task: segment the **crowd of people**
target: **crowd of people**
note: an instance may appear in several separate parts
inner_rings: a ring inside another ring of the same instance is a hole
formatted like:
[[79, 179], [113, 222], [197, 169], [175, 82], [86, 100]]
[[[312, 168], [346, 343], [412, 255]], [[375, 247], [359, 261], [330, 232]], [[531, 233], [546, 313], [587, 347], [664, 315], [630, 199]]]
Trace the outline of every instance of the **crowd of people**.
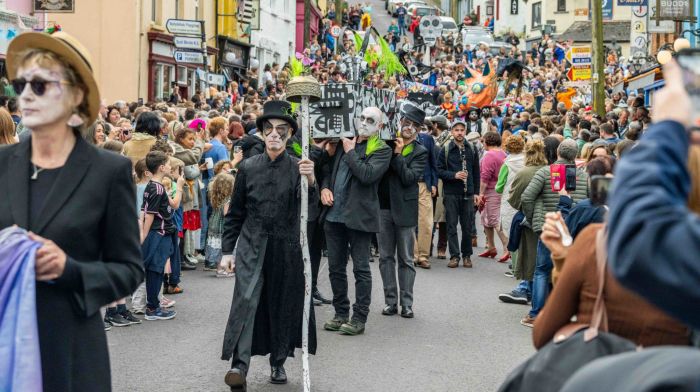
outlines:
[[[424, 51], [403, 38], [410, 27], [399, 11], [399, 22], [391, 26], [387, 39], [406, 64], [424, 68], [418, 75], [378, 73], [371, 63], [362, 83], [369, 87], [394, 90], [400, 96], [406, 81], [421, 84], [429, 91], [430, 105], [409, 102], [401, 106], [396, 139], [380, 140], [379, 132], [389, 125], [378, 108], [366, 107], [358, 120], [357, 137], [338, 140], [312, 140], [310, 160], [301, 160], [299, 122], [283, 98], [292, 74], [289, 64], [266, 64], [260, 77], [231, 82], [226, 89], [209, 88], [183, 100], [175, 86], [169, 99], [140, 104], [121, 101], [110, 104], [91, 101], [86, 123], [70, 126], [81, 131], [75, 149], [96, 146], [105, 162], [113, 162], [110, 154], [127, 156], [137, 195], [121, 197], [135, 213], [132, 222], [116, 219], [94, 225], [124, 224], [140, 236], [123, 240], [140, 243], [145, 280], [135, 273], [102, 298], [112, 303], [82, 302], [93, 316], [96, 307], [107, 305], [103, 320], [105, 330], [142, 323], [139, 314], [147, 320], [175, 319], [175, 296], [189, 294], [183, 272], [201, 269], [221, 278], [236, 278], [236, 289], [222, 357], [233, 362], [225, 381], [233, 388], [244, 384], [250, 356], [270, 353], [271, 382], [285, 383], [284, 359], [300, 344], [298, 335], [278, 326], [300, 328], [302, 298], [298, 295], [301, 279], [298, 233], [297, 195], [299, 176], [309, 178], [310, 216], [307, 223], [313, 280], [313, 305], [332, 304], [336, 315], [322, 323], [324, 329], [350, 335], [362, 335], [368, 323], [373, 279], [370, 264], [377, 255], [384, 292], [382, 315], [412, 318], [416, 267], [478, 268], [473, 255], [503, 263], [506, 276], [515, 278], [511, 292], [493, 294], [505, 303], [529, 306], [519, 323], [532, 328], [535, 348], [546, 346], [575, 315], [578, 323], [589, 324], [600, 276], [596, 272], [598, 233], [609, 233], [613, 271], [606, 274], [607, 330], [642, 346], [691, 344], [691, 330], [698, 327], [697, 315], [689, 315], [658, 288], [643, 284], [655, 268], [636, 270], [624, 244], [629, 239], [640, 246], [632, 254], [653, 264], [651, 244], [669, 235], [658, 231], [672, 223], [661, 222], [640, 239], [625, 219], [644, 210], [629, 211], [633, 195], [646, 199], [629, 160], [649, 165], [656, 160], [650, 140], [662, 138], [641, 95], [611, 89], [629, 73], [614, 47], [610, 51], [604, 116], [593, 111], [587, 90], [566, 84], [567, 63], [563, 54], [571, 44], [546, 36], [528, 52], [514, 47], [494, 53], [487, 45], [438, 41], [431, 51], [432, 64], [424, 64]], [[12, 82], [15, 97], [0, 97], [0, 144], [20, 144], [50, 131], [34, 112], [17, 110], [18, 99], [25, 107], [55, 92], [46, 80], [39, 88], [33, 68], [56, 63], [70, 71], [74, 65], [40, 53], [23, 54], [20, 72]], [[678, 136], [673, 155], [678, 195], [670, 209], [687, 227], [697, 229], [698, 151], [685, 140]], [[341, 83], [353, 78], [325, 31], [301, 55], [309, 61], [309, 73], [323, 83]], [[468, 84], [473, 71], [485, 74], [509, 58], [525, 64], [520, 78], [499, 75], [497, 99], [480, 108], [468, 104], [475, 87]], [[31, 225], [0, 219], [3, 227], [15, 222], [36, 230], [35, 211], [56, 180], [71, 181], [56, 171], [56, 162], [39, 160], [32, 154]], [[371, 7], [351, 7], [343, 11], [345, 23], [359, 30], [371, 26]], [[77, 285], [80, 268], [64, 239], [64, 285]], [[317, 289], [322, 255], [327, 255], [332, 300]], [[658, 286], [684, 290], [672, 276], [675, 268], [665, 267]], [[611, 202], [597, 187], [621, 171]], [[262, 307], [271, 325], [253, 331], [245, 328], [247, 320], [258, 319]], [[352, 259], [356, 301], [348, 299], [347, 264]], [[564, 183], [556, 167], [571, 168], [574, 180]], [[79, 107], [61, 113], [71, 124]], [[342, 47], [354, 54], [354, 40], [345, 38]], [[662, 176], [663, 164], [644, 176]], [[484, 227], [485, 243], [479, 244], [477, 228]], [[275, 336], [259, 346], [261, 333]], [[295, 277], [281, 285], [281, 276]], [[604, 229], [609, 209], [612, 220]], [[441, 109], [426, 115], [427, 108]]]

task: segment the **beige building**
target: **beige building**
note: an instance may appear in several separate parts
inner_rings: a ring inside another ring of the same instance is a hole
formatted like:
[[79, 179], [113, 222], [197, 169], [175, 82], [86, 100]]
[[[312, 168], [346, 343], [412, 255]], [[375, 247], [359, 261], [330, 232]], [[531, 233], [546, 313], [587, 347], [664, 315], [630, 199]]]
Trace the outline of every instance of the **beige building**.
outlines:
[[177, 63], [173, 57], [174, 47], [172, 35], [168, 34], [164, 26], [169, 18], [204, 20], [209, 54], [208, 59], [210, 65], [215, 63], [216, 12], [213, 1], [197, 0], [92, 0], [79, 2], [74, 14], [49, 14], [47, 19], [61, 25], [63, 30], [79, 39], [91, 52], [94, 70], [102, 96], [109, 104], [117, 100], [135, 101], [140, 97], [146, 101], [161, 98], [167, 99], [171, 90], [172, 83], [176, 83], [183, 96], [191, 96], [196, 88], [196, 71], [203, 68], [201, 64]]

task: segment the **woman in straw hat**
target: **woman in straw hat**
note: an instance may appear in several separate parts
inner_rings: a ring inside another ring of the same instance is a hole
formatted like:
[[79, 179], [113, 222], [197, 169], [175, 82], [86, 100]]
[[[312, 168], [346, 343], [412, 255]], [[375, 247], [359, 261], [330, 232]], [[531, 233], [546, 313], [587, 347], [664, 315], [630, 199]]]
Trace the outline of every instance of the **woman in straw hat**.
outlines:
[[68, 34], [59, 31], [51, 35], [33, 32], [21, 34], [10, 43], [7, 56], [8, 73], [18, 97], [24, 125], [31, 130], [31, 137], [0, 151], [0, 183], [8, 196], [0, 199], [0, 229], [13, 225], [29, 230], [32, 239], [42, 244], [35, 256], [36, 290], [36, 311], [44, 391], [110, 391], [111, 387], [108, 351], [100, 307], [132, 293], [144, 277], [141, 262], [131, 162], [126, 158], [95, 147], [79, 136], [82, 128], [95, 122], [100, 106], [99, 92], [92, 72], [89, 55], [83, 46]]

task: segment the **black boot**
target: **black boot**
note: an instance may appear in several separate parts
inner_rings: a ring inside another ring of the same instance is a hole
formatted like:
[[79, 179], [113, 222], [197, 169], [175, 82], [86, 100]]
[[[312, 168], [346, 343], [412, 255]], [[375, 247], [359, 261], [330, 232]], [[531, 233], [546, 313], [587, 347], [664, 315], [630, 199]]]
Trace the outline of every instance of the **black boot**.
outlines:
[[286, 384], [287, 382], [287, 376], [284, 368], [281, 364], [280, 366], [271, 366], [271, 371], [270, 382], [273, 384]]
[[314, 305], [316, 305], [316, 300], [320, 302], [319, 306], [321, 304], [331, 304], [332, 302], [330, 299], [326, 298], [322, 295], [318, 289], [315, 289], [313, 292]]

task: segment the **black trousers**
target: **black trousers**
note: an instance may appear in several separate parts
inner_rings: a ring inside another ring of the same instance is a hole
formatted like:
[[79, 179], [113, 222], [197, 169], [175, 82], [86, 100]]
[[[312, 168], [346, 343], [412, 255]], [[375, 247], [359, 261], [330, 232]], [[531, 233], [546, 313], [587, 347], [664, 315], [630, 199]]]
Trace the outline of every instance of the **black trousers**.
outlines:
[[307, 233], [309, 244], [309, 249], [312, 272], [312, 293], [316, 291], [317, 287], [317, 282], [321, 259], [322, 257], [322, 250], [324, 247], [324, 236], [323, 227], [318, 220], [314, 220], [307, 223]]
[[[473, 252], [471, 239], [473, 230], [473, 218], [474, 212], [473, 195], [467, 195], [466, 198], [461, 195], [444, 195], [444, 203], [447, 227], [447, 233], [450, 258], [455, 257], [467, 257], [471, 256]], [[458, 222], [461, 230], [461, 247], [459, 237], [457, 229]]]
[[325, 227], [326, 240], [328, 248], [329, 270], [330, 281], [333, 293], [333, 305], [335, 309], [336, 316], [342, 318], [350, 318], [350, 302], [348, 296], [348, 284], [347, 271], [348, 256], [352, 256], [353, 266], [353, 272], [355, 279], [355, 302], [353, 309], [352, 319], [365, 323], [368, 315], [371, 301], [372, 279], [369, 263], [371, 237], [375, 234], [349, 229], [344, 223], [326, 222]]

